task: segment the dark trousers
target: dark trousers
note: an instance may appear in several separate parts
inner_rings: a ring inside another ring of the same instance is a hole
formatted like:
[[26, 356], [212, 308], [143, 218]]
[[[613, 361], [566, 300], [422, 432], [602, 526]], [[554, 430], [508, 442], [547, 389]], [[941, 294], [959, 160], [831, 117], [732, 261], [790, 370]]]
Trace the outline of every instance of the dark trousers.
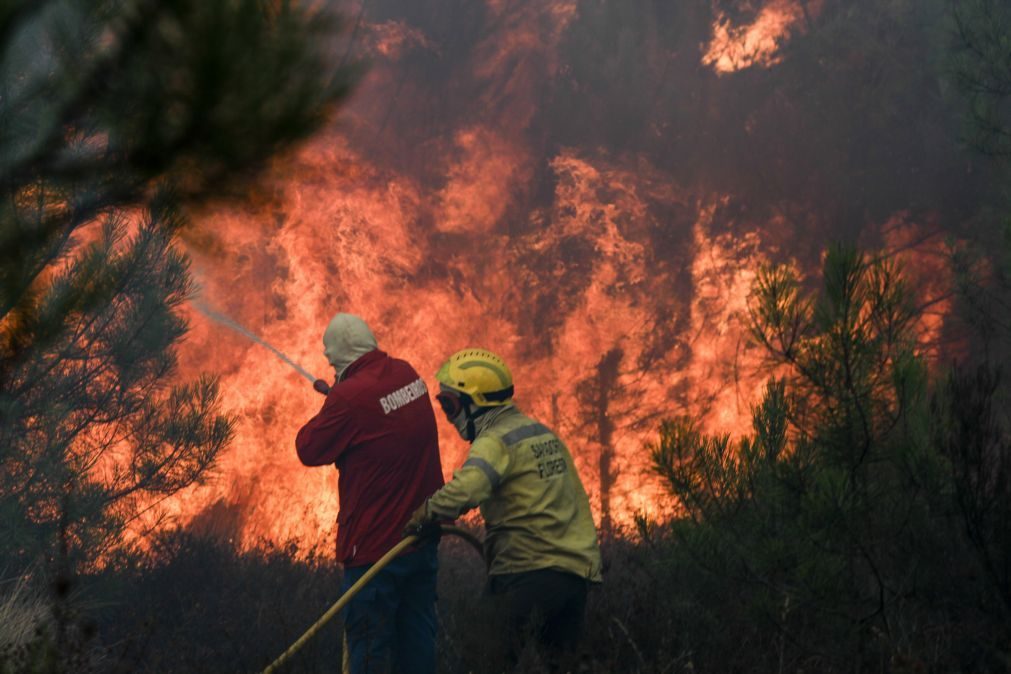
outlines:
[[577, 644], [583, 629], [588, 582], [584, 579], [571, 573], [548, 569], [520, 573], [493, 575], [489, 577], [486, 593], [494, 608], [506, 622], [510, 657], [514, 659], [527, 638], [535, 638], [548, 652], [556, 654], [573, 649]]
[[[344, 610], [344, 674], [386, 674], [393, 671], [402, 674], [434, 674], [436, 664], [436, 613], [437, 543], [430, 543], [417, 550], [400, 556], [383, 569], [370, 583], [355, 596]], [[351, 587], [371, 566], [345, 568], [341, 592]]]

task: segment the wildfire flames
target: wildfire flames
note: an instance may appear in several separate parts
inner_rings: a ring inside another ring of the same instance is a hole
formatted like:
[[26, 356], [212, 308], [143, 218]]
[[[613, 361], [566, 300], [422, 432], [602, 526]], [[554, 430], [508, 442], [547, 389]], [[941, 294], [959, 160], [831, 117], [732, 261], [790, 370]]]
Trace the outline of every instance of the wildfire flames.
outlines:
[[[710, 431], [745, 433], [763, 380], [755, 373], [758, 355], [746, 348], [743, 314], [755, 272], [763, 261], [782, 258], [772, 224], [740, 222], [732, 229], [714, 224], [728, 197], [682, 186], [647, 155], [547, 142], [532, 130], [546, 83], [566, 72], [557, 46], [579, 10], [576, 2], [487, 2], [479, 16], [483, 36], [460, 64], [453, 36], [428, 33], [408, 21], [364, 16], [358, 40], [372, 60], [372, 70], [338, 125], [276, 170], [268, 189], [246, 206], [205, 215], [214, 240], [191, 249], [203, 301], [240, 322], [321, 378], [333, 375], [322, 354], [321, 332], [335, 311], [358, 313], [373, 327], [381, 348], [412, 363], [430, 384], [442, 359], [464, 346], [482, 346], [500, 353], [513, 368], [519, 406], [557, 430], [573, 451], [598, 516], [626, 523], [637, 510], [659, 514], [669, 507], [649, 473], [648, 444], [661, 417], [690, 412]], [[192, 311], [190, 333], [181, 351], [182, 375], [210, 372], [220, 375], [225, 409], [238, 416], [237, 436], [213, 480], [166, 505], [185, 522], [231, 537], [242, 547], [295, 540], [301, 549], [331, 546], [337, 507], [335, 470], [302, 468], [292, 447], [295, 433], [323, 402], [306, 380], [262, 347]], [[719, 16], [697, 62], [721, 72], [776, 62], [776, 46], [804, 18], [799, 3], [774, 0], [762, 8], [750, 26], [732, 27]], [[468, 448], [441, 418], [440, 439], [446, 476], [462, 463]], [[441, 107], [465, 97], [480, 114], [440, 114]], [[429, 66], [446, 76], [436, 86], [426, 76]]]
[[778, 50], [782, 41], [789, 37], [790, 33], [806, 19], [810, 20], [820, 9], [820, 1], [801, 2], [797, 0], [771, 0], [761, 8], [753, 22], [735, 27], [725, 15], [720, 15], [713, 27], [713, 37], [703, 58], [703, 63], [710, 65], [718, 72], [727, 73], [758, 65], [770, 66], [779, 62]]

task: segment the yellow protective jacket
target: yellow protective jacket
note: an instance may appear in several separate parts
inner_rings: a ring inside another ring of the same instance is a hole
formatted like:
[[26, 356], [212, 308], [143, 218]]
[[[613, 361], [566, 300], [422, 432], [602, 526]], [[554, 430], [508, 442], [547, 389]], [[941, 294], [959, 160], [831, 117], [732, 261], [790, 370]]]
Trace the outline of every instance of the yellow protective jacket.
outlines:
[[593, 582], [601, 582], [601, 559], [588, 499], [567, 447], [550, 429], [522, 414], [513, 404], [491, 410], [478, 419], [478, 432], [467, 459], [451, 480], [429, 499], [427, 509], [430, 514], [453, 519], [479, 505], [486, 527], [485, 549], [491, 575], [521, 572], [551, 568], [572, 573]]

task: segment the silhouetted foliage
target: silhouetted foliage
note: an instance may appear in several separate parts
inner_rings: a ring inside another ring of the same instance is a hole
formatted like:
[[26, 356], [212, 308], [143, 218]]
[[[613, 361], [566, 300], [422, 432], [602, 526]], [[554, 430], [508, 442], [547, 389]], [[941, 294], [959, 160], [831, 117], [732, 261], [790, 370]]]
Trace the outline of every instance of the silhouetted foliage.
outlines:
[[[340, 572], [324, 557], [297, 558], [294, 546], [268, 546], [245, 552], [236, 551], [230, 543], [199, 538], [181, 531], [165, 532], [145, 557], [107, 569], [88, 580], [108, 672], [194, 672], [257, 671], [278, 656], [337, 599]], [[644, 549], [619, 536], [604, 549], [605, 565], [621, 580], [590, 591], [587, 636], [581, 649], [564, 662], [561, 671], [584, 671], [589, 673], [691, 671], [694, 656], [685, 644], [704, 631], [693, 618], [698, 608], [674, 601], [657, 601], [658, 597], [679, 597], [677, 578], [668, 577]], [[486, 578], [484, 564], [465, 543], [445, 537], [440, 545], [438, 671], [448, 674], [478, 674], [508, 671], [533, 674], [547, 671], [541, 654], [531, 647], [523, 653], [518, 668], [510, 669], [500, 642], [499, 621], [479, 599]], [[285, 665], [284, 672], [333, 672], [341, 661], [341, 624], [339, 615]]]
[[967, 538], [978, 557], [984, 576], [991, 586], [994, 608], [999, 609], [1002, 602], [1004, 615], [1011, 618], [1011, 438], [1007, 427], [1006, 402], [1001, 394], [999, 372], [981, 364], [975, 372], [956, 371], [950, 374], [932, 402], [934, 441], [950, 462], [955, 491], [955, 498]]
[[185, 222], [178, 205], [217, 196], [232, 183], [252, 177], [268, 158], [317, 129], [347, 90], [351, 73], [332, 64], [329, 52], [338, 27], [333, 17], [289, 3], [233, 2], [86, 3], [54, 0], [50, 2], [5, 2], [0, 7], [0, 368], [0, 508], [3, 512], [5, 557], [52, 559], [53, 534], [63, 511], [73, 512], [68, 530], [73, 553], [92, 560], [113, 542], [125, 521], [137, 513], [137, 495], [147, 501], [175, 492], [200, 478], [230, 435], [230, 423], [218, 414], [216, 385], [208, 379], [170, 387], [175, 364], [172, 347], [187, 327], [176, 310], [192, 291], [186, 258], [171, 243]]
[[[678, 544], [671, 553], [673, 561], [728, 587], [731, 600], [716, 594], [705, 608], [720, 622], [747, 621], [758, 639], [749, 648], [758, 669], [860, 670], [914, 667], [1001, 672], [1007, 657], [1006, 607], [1009, 491], [1007, 433], [994, 411], [995, 379], [985, 372], [968, 379], [954, 374], [943, 391], [930, 398], [926, 366], [917, 354], [917, 318], [899, 267], [888, 257], [870, 257], [836, 247], [825, 258], [822, 290], [815, 298], [803, 294], [797, 276], [787, 267], [766, 268], [758, 277], [750, 307], [754, 339], [765, 348], [774, 377], [753, 413], [753, 434], [738, 441], [700, 433], [691, 419], [681, 418], [664, 423], [653, 451], [654, 465], [681, 503], [685, 514], [671, 525]], [[937, 634], [945, 634], [945, 648], [936, 648]]]
[[[297, 560], [295, 546], [264, 547], [244, 553], [235, 550], [230, 541], [199, 537], [178, 530], [161, 533], [147, 555], [92, 578], [92, 595], [109, 608], [94, 611], [106, 645], [111, 648], [110, 660], [122, 672], [194, 672], [259, 671], [277, 657], [337, 599], [340, 572], [329, 560], [313, 555]], [[333, 671], [341, 663], [339, 630], [335, 622], [330, 633], [310, 642], [286, 671]]]
[[986, 154], [1003, 157], [1011, 156], [1011, 10], [1006, 3], [995, 0], [965, 0], [952, 3], [952, 11], [956, 28], [954, 47], [954, 79], [966, 97], [968, 106], [966, 141], [974, 148]]
[[300, 3], [258, 1], [85, 2], [70, 0], [0, 0], [0, 574], [29, 579], [34, 592], [52, 585], [51, 620], [35, 621], [40, 630], [29, 659], [37, 671], [83, 671], [91, 666], [74, 602], [75, 577], [93, 561], [126, 544], [125, 525], [158, 513], [158, 501], [202, 479], [231, 435], [231, 421], [220, 413], [216, 383], [207, 377], [180, 384], [173, 347], [187, 330], [178, 309], [193, 291], [186, 257], [174, 246], [187, 205], [233, 195], [274, 156], [321, 127], [348, 91], [354, 73], [333, 58], [340, 25], [336, 17]]

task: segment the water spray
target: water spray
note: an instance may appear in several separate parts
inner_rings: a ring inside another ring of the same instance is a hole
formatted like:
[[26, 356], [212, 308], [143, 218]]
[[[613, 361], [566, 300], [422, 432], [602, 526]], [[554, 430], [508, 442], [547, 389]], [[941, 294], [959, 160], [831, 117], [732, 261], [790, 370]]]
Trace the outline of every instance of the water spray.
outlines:
[[201, 313], [218, 323], [246, 337], [269, 350], [285, 363], [290, 366], [299, 374], [312, 383], [314, 390], [325, 395], [329, 392], [330, 386], [325, 380], [316, 378], [305, 369], [281, 351], [231, 318], [211, 308], [202, 302], [193, 299], [192, 305]]

